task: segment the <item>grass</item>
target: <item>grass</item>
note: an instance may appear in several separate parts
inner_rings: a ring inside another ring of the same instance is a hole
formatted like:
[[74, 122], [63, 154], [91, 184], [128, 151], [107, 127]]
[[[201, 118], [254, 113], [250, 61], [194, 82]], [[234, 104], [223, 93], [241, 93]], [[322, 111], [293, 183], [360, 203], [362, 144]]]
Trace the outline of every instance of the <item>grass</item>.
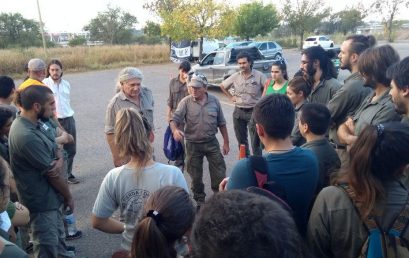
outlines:
[[106, 69], [117, 68], [121, 68], [127, 66], [139, 66], [149, 64], [155, 64], [169, 62], [169, 50], [168, 46], [164, 44], [158, 45], [130, 45], [100, 46], [88, 47], [84, 46], [61, 48], [51, 48], [47, 50], [47, 54], [45, 54], [42, 48], [14, 49], [0, 50], [0, 75], [8, 75], [17, 78], [21, 78], [25, 76], [24, 67], [27, 62], [32, 58], [41, 58], [47, 62], [51, 59], [55, 58], [60, 59], [64, 66], [64, 71], [82, 71]]

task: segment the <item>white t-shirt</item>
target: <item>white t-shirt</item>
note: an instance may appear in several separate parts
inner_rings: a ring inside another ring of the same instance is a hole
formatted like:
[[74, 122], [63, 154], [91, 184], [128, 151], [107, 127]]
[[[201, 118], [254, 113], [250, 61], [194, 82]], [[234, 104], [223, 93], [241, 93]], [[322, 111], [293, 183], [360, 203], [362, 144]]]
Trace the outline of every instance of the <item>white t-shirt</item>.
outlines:
[[167, 185], [175, 185], [183, 188], [188, 192], [187, 183], [180, 169], [176, 167], [155, 162], [152, 166], [147, 167], [142, 170], [137, 172], [134, 168], [129, 168], [125, 165], [111, 170], [105, 177], [102, 183], [92, 211], [94, 215], [100, 218], [109, 218], [119, 207], [121, 220], [126, 224], [126, 229], [122, 235], [122, 240], [121, 247], [127, 250], [130, 250], [133, 236], [135, 232], [135, 225], [143, 216], [142, 212], [145, 202], [151, 194], [160, 188]]
[[52, 79], [53, 78], [48, 77], [43, 80], [43, 83], [51, 89], [54, 95], [56, 103], [56, 107], [57, 117], [60, 118], [64, 118], [71, 117], [75, 114], [70, 104], [70, 87], [71, 87], [69, 82], [63, 79], [61, 79], [59, 83], [55, 83]]

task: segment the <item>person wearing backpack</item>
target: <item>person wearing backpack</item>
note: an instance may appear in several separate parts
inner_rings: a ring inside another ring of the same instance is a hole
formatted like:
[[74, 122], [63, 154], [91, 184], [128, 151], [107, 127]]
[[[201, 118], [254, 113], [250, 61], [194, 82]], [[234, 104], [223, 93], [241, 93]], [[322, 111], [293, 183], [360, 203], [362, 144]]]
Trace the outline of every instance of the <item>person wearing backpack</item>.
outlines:
[[[294, 146], [291, 141], [290, 135], [294, 125], [295, 113], [293, 106], [290, 100], [286, 95], [280, 94], [272, 94], [262, 98], [256, 105], [254, 109], [254, 116], [257, 132], [264, 146], [267, 153], [261, 161], [265, 161], [266, 165], [267, 171], [257, 171], [267, 173], [267, 180], [269, 184], [280, 190], [280, 194], [274, 191], [275, 194], [283, 198], [292, 209], [295, 222], [301, 234], [305, 234], [310, 207], [313, 199], [318, 181], [318, 163], [314, 153], [310, 150]], [[236, 189], [245, 189], [252, 186], [260, 186], [259, 181], [259, 177], [254, 171], [256, 167], [253, 163], [254, 158], [250, 157], [237, 162], [231, 173], [230, 177], [227, 184], [227, 190]]]
[[318, 257], [350, 258], [361, 257], [374, 258], [409, 257], [409, 233], [408, 229], [409, 211], [409, 192], [402, 182], [404, 169], [409, 162], [409, 125], [397, 122], [375, 125], [369, 125], [362, 130], [349, 153], [350, 162], [348, 166], [342, 169], [335, 180], [335, 185], [324, 188], [318, 196], [313, 206], [308, 225], [307, 238], [312, 252]]

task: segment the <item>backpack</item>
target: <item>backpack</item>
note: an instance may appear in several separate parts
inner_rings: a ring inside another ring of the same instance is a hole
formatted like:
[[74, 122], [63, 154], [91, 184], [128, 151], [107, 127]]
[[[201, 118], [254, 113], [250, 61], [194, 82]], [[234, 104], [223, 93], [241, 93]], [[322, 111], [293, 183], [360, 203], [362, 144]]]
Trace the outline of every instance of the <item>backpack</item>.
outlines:
[[[405, 205], [390, 227], [385, 232], [379, 227], [375, 217], [370, 214], [366, 219], [361, 219], [368, 232], [368, 236], [361, 248], [358, 258], [400, 258], [409, 257], [409, 242], [405, 239], [402, 236], [409, 224], [409, 191], [408, 193], [408, 197]], [[340, 184], [339, 187], [345, 191], [359, 214], [359, 212], [356, 206], [356, 195], [352, 188], [347, 184]]]
[[179, 142], [174, 139], [170, 126], [168, 126], [164, 135], [164, 139], [163, 150], [166, 157], [169, 161], [175, 161], [179, 156], [183, 155], [184, 152], [182, 144], [179, 140]]
[[249, 159], [252, 170], [256, 178], [258, 186], [252, 186], [245, 189], [249, 192], [255, 193], [269, 198], [275, 201], [283, 208], [292, 214], [292, 210], [287, 203], [287, 198], [285, 188], [281, 185], [273, 181], [268, 181], [268, 166], [267, 162], [265, 158], [261, 156], [249, 156]]

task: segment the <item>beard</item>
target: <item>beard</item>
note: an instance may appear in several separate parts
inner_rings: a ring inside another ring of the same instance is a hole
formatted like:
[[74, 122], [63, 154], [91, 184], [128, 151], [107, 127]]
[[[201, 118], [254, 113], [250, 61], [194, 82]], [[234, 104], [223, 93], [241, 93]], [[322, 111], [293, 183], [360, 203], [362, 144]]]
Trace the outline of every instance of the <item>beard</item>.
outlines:
[[405, 103], [399, 102], [392, 102], [394, 103], [394, 107], [396, 112], [401, 115], [406, 115], [408, 112], [407, 107], [403, 104]]

